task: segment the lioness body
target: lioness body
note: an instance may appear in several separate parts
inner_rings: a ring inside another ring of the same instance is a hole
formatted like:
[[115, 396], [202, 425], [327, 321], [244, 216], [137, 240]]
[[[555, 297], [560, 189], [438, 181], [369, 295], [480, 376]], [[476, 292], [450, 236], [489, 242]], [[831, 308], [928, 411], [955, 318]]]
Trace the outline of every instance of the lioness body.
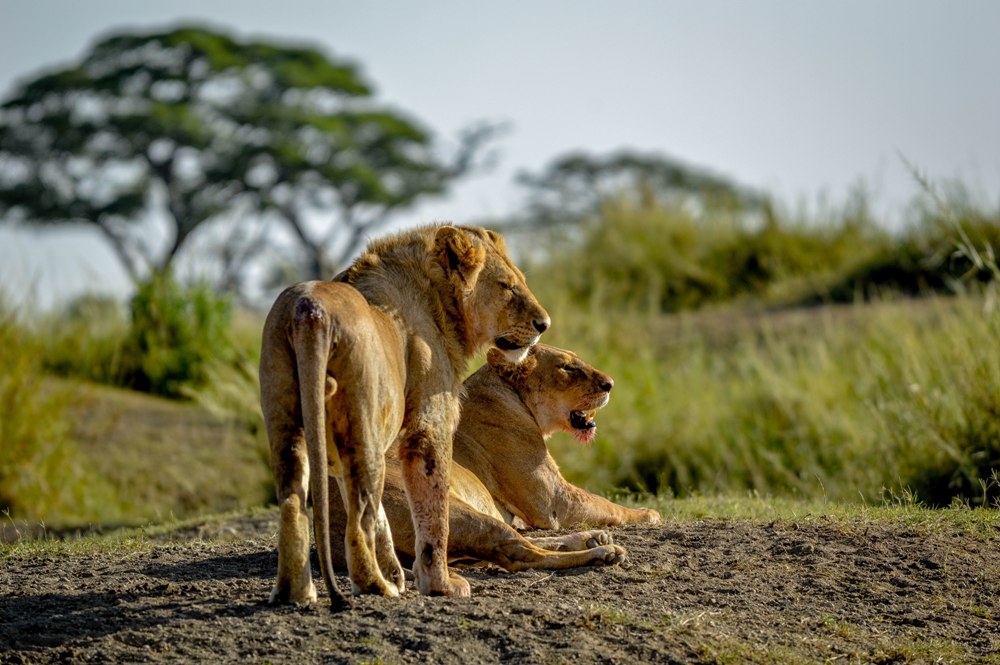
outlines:
[[384, 452], [396, 442], [401, 477], [410, 508], [417, 552], [413, 571], [419, 590], [426, 594], [469, 595], [468, 582], [448, 573], [445, 549], [448, 537], [447, 495], [452, 438], [459, 417], [461, 378], [465, 363], [481, 346], [492, 341], [517, 361], [548, 326], [548, 318], [508, 258], [501, 237], [481, 229], [431, 225], [376, 242], [335, 282], [308, 282], [291, 287], [279, 296], [264, 325], [261, 359], [261, 400], [271, 446], [271, 462], [281, 511], [278, 574], [271, 601], [309, 602], [317, 597], [308, 565], [308, 526], [304, 511], [309, 493], [313, 495], [315, 529], [321, 569], [334, 605], [345, 602], [333, 582], [330, 554], [328, 473], [338, 481], [340, 499], [346, 504], [345, 549], [353, 592], [394, 595], [403, 590], [403, 573], [393, 549], [391, 530], [381, 503], [385, 471]]
[[[519, 520], [528, 526], [548, 529], [659, 521], [656, 511], [625, 508], [570, 484], [563, 478], [543, 441], [555, 431], [570, 431], [583, 440], [592, 439], [595, 426], [590, 412], [605, 405], [614, 381], [570, 352], [541, 344], [532, 348], [524, 362], [516, 366], [491, 349], [487, 364], [465, 382], [466, 393], [459, 426], [454, 438], [449, 505], [450, 524], [447, 556], [453, 562], [488, 561], [513, 571], [528, 568], [557, 568], [618, 563], [626, 553], [601, 531], [590, 531], [552, 538], [525, 538], [511, 526]], [[407, 559], [415, 555], [414, 541], [398, 466], [389, 456], [383, 502], [398, 552]], [[342, 503], [331, 496], [331, 514], [335, 529], [343, 529], [345, 516]], [[344, 550], [334, 547], [335, 564], [344, 565]]]

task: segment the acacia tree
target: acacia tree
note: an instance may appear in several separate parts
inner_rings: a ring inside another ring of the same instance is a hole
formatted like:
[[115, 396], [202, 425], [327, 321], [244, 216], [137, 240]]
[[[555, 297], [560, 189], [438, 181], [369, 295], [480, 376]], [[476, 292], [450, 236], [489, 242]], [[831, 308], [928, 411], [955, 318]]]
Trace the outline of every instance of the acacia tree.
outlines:
[[[329, 277], [372, 231], [388, 222], [390, 214], [425, 195], [443, 192], [450, 182], [472, 169], [495, 128], [485, 125], [466, 130], [450, 158], [440, 155], [430, 134], [416, 122], [373, 101], [371, 88], [353, 64], [333, 59], [314, 48], [241, 39], [193, 26], [162, 32], [114, 35], [99, 41], [77, 64], [40, 75], [17, 86], [0, 107], [0, 220], [50, 225], [71, 222], [93, 224], [108, 240], [133, 280], [167, 269], [197, 229], [214, 220], [236, 220], [222, 256], [233, 278], [248, 258], [273, 242], [269, 233], [249, 233], [253, 220], [280, 220], [287, 224], [305, 257], [299, 274], [313, 278]], [[170, 232], [165, 240], [150, 232], [150, 219], [166, 220]]]

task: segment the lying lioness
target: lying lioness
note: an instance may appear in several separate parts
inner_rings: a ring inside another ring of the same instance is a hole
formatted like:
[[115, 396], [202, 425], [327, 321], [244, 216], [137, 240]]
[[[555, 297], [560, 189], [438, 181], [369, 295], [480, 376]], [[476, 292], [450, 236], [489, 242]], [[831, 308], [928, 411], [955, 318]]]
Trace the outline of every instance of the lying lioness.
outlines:
[[614, 525], [660, 521], [659, 513], [647, 508], [629, 509], [571, 484], [563, 478], [544, 441], [555, 431], [571, 432], [581, 443], [590, 443], [596, 436], [595, 411], [608, 403], [613, 380], [569, 351], [546, 345], [532, 350], [521, 365], [513, 364], [491, 349], [487, 356], [487, 364], [464, 382], [466, 397], [453, 446], [453, 461], [476, 475], [487, 488], [508, 524], [517, 516], [527, 527], [551, 529]]
[[[519, 366], [506, 360], [501, 353], [490, 350], [486, 365], [464, 382], [466, 396], [454, 441], [449, 506], [448, 560], [452, 563], [487, 561], [511, 570], [546, 568], [550, 569], [619, 563], [626, 553], [602, 531], [590, 531], [549, 538], [524, 538], [511, 526], [516, 523], [547, 529], [659, 521], [660, 517], [654, 510], [625, 508], [569, 483], [562, 477], [544, 442], [555, 431], [569, 431], [583, 442], [592, 442], [596, 431], [593, 412], [607, 404], [614, 381], [570, 352], [538, 343]], [[414, 537], [398, 464], [389, 453], [383, 502], [396, 548], [402, 559], [414, 558]], [[333, 531], [343, 533], [344, 508], [333, 496], [330, 511]], [[345, 563], [341, 537], [332, 536], [334, 565], [342, 569]]]

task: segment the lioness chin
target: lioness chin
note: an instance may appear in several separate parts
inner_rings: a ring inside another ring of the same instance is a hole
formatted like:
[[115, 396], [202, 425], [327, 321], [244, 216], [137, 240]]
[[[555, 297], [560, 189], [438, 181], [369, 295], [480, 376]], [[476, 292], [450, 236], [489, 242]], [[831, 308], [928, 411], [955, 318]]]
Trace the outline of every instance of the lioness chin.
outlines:
[[[511, 526], [516, 523], [542, 528], [616, 525], [633, 522], [657, 522], [660, 518], [656, 511], [623, 507], [570, 484], [562, 477], [544, 442], [555, 431], [570, 431], [582, 441], [592, 441], [596, 428], [594, 412], [608, 403], [613, 380], [568, 351], [538, 343], [528, 351], [527, 358], [517, 366], [492, 349], [488, 355], [488, 363], [465, 382], [466, 393], [460, 423], [454, 439], [449, 508], [450, 524], [447, 556], [452, 563], [487, 561], [511, 570], [617, 564], [626, 553], [604, 531], [590, 531], [549, 538], [525, 538]], [[404, 558], [413, 558], [416, 551], [399, 465], [389, 456], [383, 503], [398, 553]], [[342, 502], [332, 496], [330, 512], [336, 530], [342, 530], [346, 519]], [[333, 548], [337, 564], [345, 565], [343, 548]]]
[[526, 286], [523, 274], [510, 262], [501, 236], [480, 228], [438, 225], [419, 228], [374, 242], [335, 282], [305, 282], [289, 288], [278, 297], [264, 324], [260, 367], [261, 402], [271, 448], [271, 462], [280, 510], [277, 577], [271, 602], [309, 603], [317, 598], [309, 567], [309, 533], [305, 509], [310, 492], [321, 572], [335, 608], [348, 602], [334, 583], [330, 551], [328, 475], [334, 477], [346, 507], [345, 552], [353, 593], [399, 594], [404, 588], [403, 572], [394, 551], [391, 530], [381, 503], [386, 450], [395, 443], [401, 478], [411, 512], [416, 552], [413, 570], [418, 589], [424, 594], [469, 595], [468, 582], [447, 570], [448, 511], [447, 496], [453, 432], [459, 420], [461, 379], [467, 360], [486, 344], [494, 344], [503, 356], [519, 361], [549, 325], [549, 317]]

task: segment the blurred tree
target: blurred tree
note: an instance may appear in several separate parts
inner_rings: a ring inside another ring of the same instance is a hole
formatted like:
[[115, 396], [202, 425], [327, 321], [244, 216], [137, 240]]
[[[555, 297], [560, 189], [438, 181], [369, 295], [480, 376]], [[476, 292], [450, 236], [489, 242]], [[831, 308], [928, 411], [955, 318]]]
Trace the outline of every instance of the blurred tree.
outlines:
[[[392, 211], [413, 204], [421, 196], [443, 192], [450, 182], [477, 166], [496, 128], [484, 124], [465, 131], [453, 156], [439, 155], [428, 132], [402, 114], [372, 103], [372, 89], [353, 64], [332, 59], [314, 48], [239, 40], [222, 33], [189, 26], [164, 32], [114, 35], [100, 40], [78, 64], [22, 82], [0, 107], [0, 220], [42, 224], [81, 222], [95, 225], [109, 241], [134, 281], [167, 269], [195, 230], [213, 220], [228, 220], [231, 228], [215, 258], [222, 261], [229, 286], [237, 286], [248, 259], [275, 245], [269, 231], [276, 219], [286, 222], [300, 249], [296, 277], [329, 278], [368, 235], [388, 222]], [[165, 239], [149, 229], [163, 219], [170, 229]]]
[[512, 221], [513, 226], [549, 227], [578, 222], [599, 213], [602, 205], [609, 200], [631, 199], [626, 202], [645, 209], [658, 205], [676, 205], [680, 200], [692, 200], [701, 205], [725, 205], [756, 209], [766, 205], [765, 197], [735, 184], [728, 180], [658, 154], [645, 154], [623, 150], [604, 156], [596, 156], [580, 152], [568, 154], [554, 159], [541, 174], [520, 173], [517, 180], [529, 189], [525, 217]]

